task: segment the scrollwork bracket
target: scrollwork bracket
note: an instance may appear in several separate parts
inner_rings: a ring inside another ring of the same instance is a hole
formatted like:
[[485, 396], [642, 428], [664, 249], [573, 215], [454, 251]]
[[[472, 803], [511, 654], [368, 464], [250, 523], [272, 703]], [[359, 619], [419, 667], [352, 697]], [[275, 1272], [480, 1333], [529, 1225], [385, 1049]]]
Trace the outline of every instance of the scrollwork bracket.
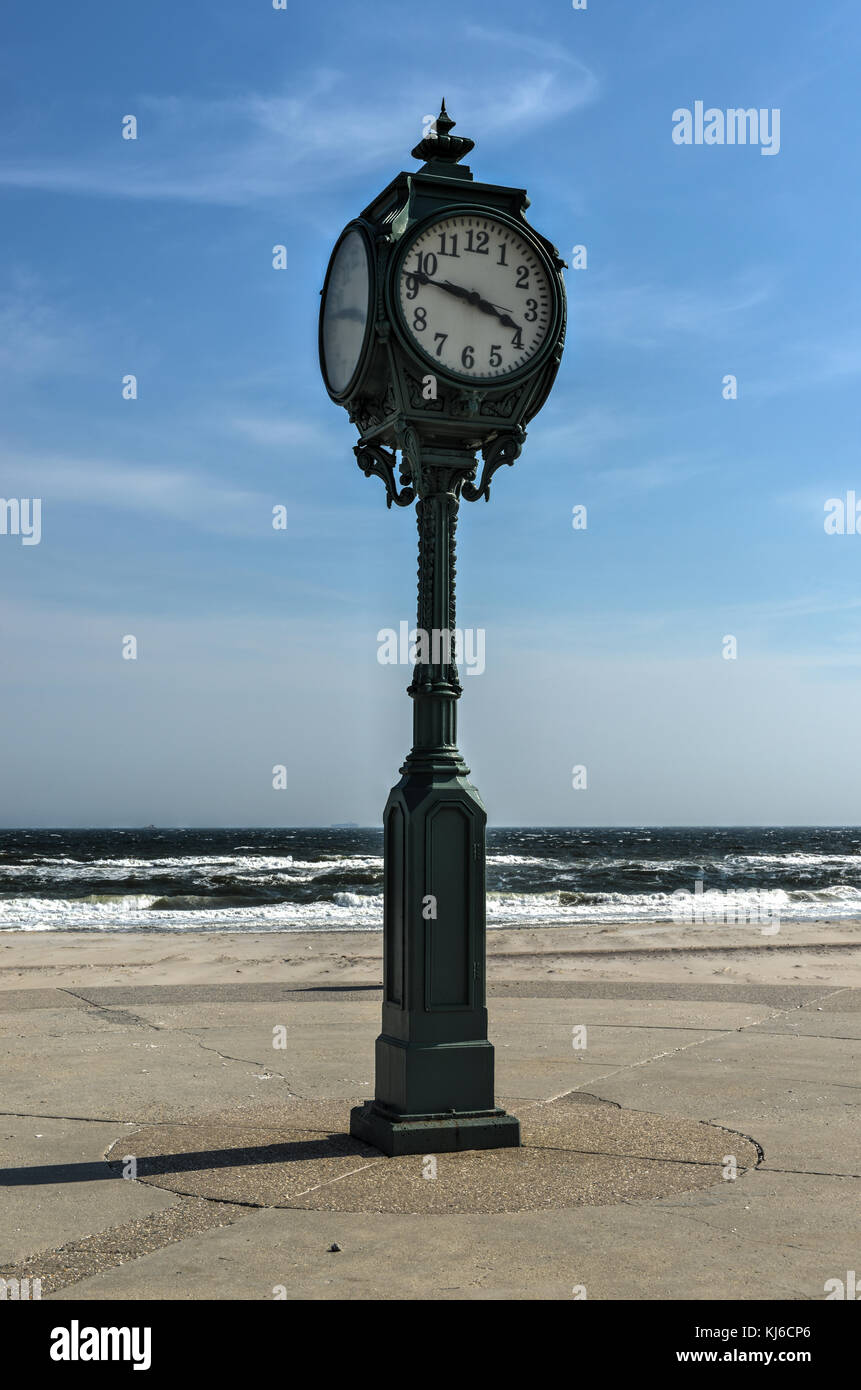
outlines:
[[[412, 486], [402, 487], [400, 491], [394, 475], [397, 464], [396, 452], [371, 442], [361, 442], [353, 447], [358, 464], [365, 476], [369, 477], [373, 474], [381, 478], [385, 484], [387, 508], [391, 508], [392, 503], [400, 507], [408, 506], [415, 500], [416, 492]], [[399, 481], [402, 485], [406, 480], [401, 466]]]
[[481, 451], [483, 463], [479, 484], [464, 483], [461, 496], [468, 501], [476, 501], [483, 496], [488, 502], [491, 480], [496, 471], [503, 465], [512, 466], [520, 454], [526, 435], [525, 429], [519, 428], [514, 432], [499, 436], [489, 444], [483, 446]]

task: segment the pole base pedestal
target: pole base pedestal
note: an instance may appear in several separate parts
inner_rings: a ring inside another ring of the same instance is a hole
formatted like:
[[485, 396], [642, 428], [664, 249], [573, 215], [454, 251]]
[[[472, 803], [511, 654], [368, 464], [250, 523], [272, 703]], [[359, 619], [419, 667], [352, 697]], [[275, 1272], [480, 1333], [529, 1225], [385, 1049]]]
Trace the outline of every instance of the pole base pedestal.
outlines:
[[476, 1112], [453, 1112], [440, 1114], [410, 1115], [389, 1111], [374, 1101], [351, 1110], [350, 1133], [353, 1137], [380, 1150], [388, 1156], [517, 1147], [521, 1144], [519, 1120], [500, 1109]]

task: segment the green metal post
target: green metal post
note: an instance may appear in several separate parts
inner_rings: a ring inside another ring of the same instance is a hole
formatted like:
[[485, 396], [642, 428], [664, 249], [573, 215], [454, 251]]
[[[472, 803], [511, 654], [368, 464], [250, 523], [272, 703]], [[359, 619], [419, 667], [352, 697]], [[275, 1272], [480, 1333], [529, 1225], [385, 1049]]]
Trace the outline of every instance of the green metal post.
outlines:
[[414, 701], [414, 742], [384, 811], [385, 863], [384, 990], [381, 1033], [376, 1042], [376, 1088], [374, 1101], [351, 1111], [351, 1134], [391, 1154], [518, 1146], [520, 1142], [519, 1122], [494, 1104], [494, 1050], [487, 1038], [485, 995], [485, 811], [456, 743], [456, 709], [461, 690], [454, 653], [455, 615], [455, 533], [461, 487], [475, 476], [475, 452], [461, 448], [425, 448], [416, 482], [419, 541], [418, 659], [408, 692]]

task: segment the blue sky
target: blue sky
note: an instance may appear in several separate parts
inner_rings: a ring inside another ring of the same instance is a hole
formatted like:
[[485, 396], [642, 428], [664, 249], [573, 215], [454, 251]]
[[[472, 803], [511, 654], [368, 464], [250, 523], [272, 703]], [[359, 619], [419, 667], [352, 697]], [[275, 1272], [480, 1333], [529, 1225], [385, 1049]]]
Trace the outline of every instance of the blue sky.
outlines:
[[[440, 98], [476, 147], [468, 161], [477, 179], [527, 187], [532, 222], [561, 249], [586, 244], [589, 269], [567, 272], [570, 332], [557, 384], [515, 467], [496, 476], [491, 501], [461, 508], [458, 624], [486, 629], [486, 672], [464, 679], [460, 738], [494, 824], [858, 822], [861, 535], [825, 535], [824, 502], [861, 488], [858, 440], [861, 366], [857, 80], [861, 17], [853, 3], [615, 3], [463, 3], [451, 10], [337, 0], [275, 12], [269, 0], [35, 6], [11, 0], [4, 9], [0, 134], [0, 496], [42, 498], [41, 544], [0, 534], [0, 637], [5, 727], [2, 824], [374, 824], [409, 743], [408, 668], [377, 663], [377, 630], [415, 619], [415, 526], [410, 512], [385, 510], [383, 487], [355, 467], [353, 427], [323, 391], [316, 360], [318, 293], [336, 235], [401, 168]], [[781, 110], [779, 149], [674, 144], [672, 113], [695, 102]], [[571, 507], [588, 506], [588, 530], [571, 530]], [[124, 115], [138, 117], [138, 140], [120, 138]], [[138, 376], [138, 400], [121, 398], [125, 374]], [[572, 764], [587, 766], [588, 788], [572, 789]], [[122, 660], [124, 635], [138, 637], [138, 660]], [[271, 529], [276, 503], [287, 506], [287, 532]], [[738, 660], [722, 659], [723, 635], [738, 638]], [[287, 270], [272, 269], [273, 245], [287, 246]], [[722, 399], [727, 373], [738, 376], [738, 400]], [[287, 766], [287, 789], [272, 789], [273, 765]]]

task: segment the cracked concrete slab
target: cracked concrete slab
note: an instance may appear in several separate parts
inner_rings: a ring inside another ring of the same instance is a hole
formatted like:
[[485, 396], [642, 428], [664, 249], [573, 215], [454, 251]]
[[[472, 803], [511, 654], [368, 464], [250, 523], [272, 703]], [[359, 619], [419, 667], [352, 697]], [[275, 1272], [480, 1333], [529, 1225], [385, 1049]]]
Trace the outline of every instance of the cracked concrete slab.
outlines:
[[104, 1160], [105, 1149], [117, 1143], [122, 1146], [132, 1127], [116, 1122], [92, 1122], [62, 1118], [0, 1115], [0, 1192], [2, 1196], [2, 1220], [0, 1224], [0, 1266], [24, 1258], [34, 1251], [77, 1238], [116, 1223], [176, 1205], [179, 1200], [171, 1194], [119, 1178]]
[[823, 1010], [796, 1011], [789, 1015], [782, 1013], [775, 1017], [770, 1017], [752, 1026], [750, 1031], [785, 1036], [813, 1037], [861, 1040], [861, 1014], [854, 1012], [827, 1011]]
[[255, 1061], [230, 1061], [201, 1039], [181, 1032], [122, 1025], [98, 1032], [42, 1039], [35, 1056], [31, 1039], [6, 1038], [3, 1045], [4, 1071], [0, 1106], [7, 1111], [104, 1115], [105, 1109], [133, 1120], [182, 1118], [194, 1112], [255, 1100], [263, 1085], [271, 1084]]
[[536, 1010], [533, 998], [507, 995], [493, 1002], [492, 1018], [509, 1028], [533, 1026], [538, 1020], [542, 1025], [555, 1027], [570, 1040], [572, 1026], [579, 1024], [590, 1024], [627, 1029], [687, 1029], [696, 1032], [734, 1031], [785, 1014], [784, 1010], [777, 1011], [769, 1004], [719, 1000], [711, 1001], [626, 998], [613, 999], [609, 1008], [607, 1000], [591, 996], [542, 997], [540, 1009]]
[[853, 1012], [861, 1012], [861, 989], [844, 988], [829, 993], [818, 1001], [811, 1000], [801, 1006], [805, 1009], [829, 1013], [834, 1012], [846, 1013]]
[[[255, 1063], [261, 1069], [288, 1079], [292, 1090], [301, 1095], [354, 1096], [357, 1087], [371, 1088], [373, 1077], [373, 1042], [378, 1030], [378, 1006], [344, 1001], [337, 1018], [328, 1018], [324, 1036], [317, 1020], [309, 1021], [307, 1005], [243, 1005], [241, 1022], [230, 1021], [231, 1005], [192, 1004], [182, 1011], [184, 1034], [199, 1038], [201, 1047], [214, 1049], [220, 1056]], [[510, 1091], [540, 1099], [582, 1083], [582, 1074], [658, 1055], [709, 1036], [706, 1028], [662, 1028], [655, 1019], [650, 1027], [629, 1028], [595, 1020], [588, 1037], [587, 1049], [572, 1048], [571, 1013], [560, 1001], [552, 1000], [556, 1020], [545, 1017], [545, 1001], [499, 1015], [499, 1026], [490, 1033], [496, 1047], [498, 1086]], [[180, 1014], [146, 1004], [138, 1010], [148, 1021], [161, 1027], [177, 1026]], [[283, 1050], [272, 1048], [274, 1027], [284, 1026], [287, 1045]]]
[[[851, 1105], [823, 1103], [820, 1097], [811, 1097], [806, 1105], [803, 1096], [795, 1103], [789, 1102], [783, 1105], [763, 1105], [753, 1110], [749, 1107], [726, 1107], [712, 1116], [716, 1122], [755, 1133], [765, 1152], [764, 1168], [802, 1173], [861, 1177], [861, 1114], [857, 1101]], [[855, 1199], [861, 1211], [861, 1193]]]
[[207, 1230], [233, 1224], [253, 1209], [193, 1198], [177, 1198], [172, 1204], [93, 1234], [87, 1234], [8, 1265], [0, 1265], [0, 1278], [39, 1279], [42, 1297], [74, 1285], [101, 1272], [112, 1269]]
[[[196, 944], [181, 940], [133, 944], [142, 969], [153, 950], [163, 977], [135, 987], [108, 941], [67, 943], [62, 988], [0, 988], [4, 1062], [0, 1109], [24, 1113], [0, 1118], [15, 1179], [0, 1192], [4, 1211], [15, 1210], [11, 1258], [48, 1261], [61, 1298], [271, 1298], [274, 1285], [284, 1284], [288, 1298], [570, 1298], [573, 1283], [587, 1283], [590, 1298], [821, 1298], [824, 1281], [857, 1267], [857, 1225], [846, 1216], [858, 1206], [858, 1178], [830, 1175], [857, 1171], [858, 1028], [861, 991], [823, 982], [768, 984], [755, 980], [545, 978], [495, 979], [488, 993], [499, 1088], [512, 1112], [537, 1122], [551, 1097], [565, 1094], [565, 1105], [585, 1104], [586, 1093], [658, 1117], [655, 1122], [720, 1125], [764, 1144], [766, 1163], [733, 1183], [717, 1178], [701, 1191], [617, 1199], [612, 1205], [490, 1214], [259, 1210], [201, 1196], [180, 1196], [145, 1183], [103, 1178], [105, 1148], [143, 1126], [186, 1126], [219, 1115], [225, 1148], [236, 1147], [253, 1111], [263, 1129], [282, 1122], [304, 1093], [341, 1114], [371, 1090], [374, 1039], [380, 1019], [374, 962], [342, 990], [304, 978], [300, 989], [268, 977], [270, 942], [257, 939], [261, 961], [247, 963], [264, 978], [232, 980], [249, 947], [237, 937], [227, 961], [214, 937], [203, 943], [215, 975], [170, 985], [170, 971], [193, 968]], [[569, 1046], [574, 1023], [589, 1028], [585, 1058]], [[271, 1048], [271, 1029], [286, 1023], [288, 1049]], [[79, 970], [84, 947], [92, 957], [91, 969]], [[366, 1172], [390, 1163], [371, 1158]], [[25, 942], [33, 966], [39, 948]]]
[[66, 1004], [60, 1006], [0, 1012], [0, 1039], [15, 1038], [60, 1038], [73, 1034], [111, 1032], [119, 1026], [134, 1027], [138, 1025], [131, 1020], [110, 1014], [104, 1010], [84, 1006], [73, 1008]]
[[[225, 1029], [241, 1028], [257, 1031], [257, 1047], [271, 1050], [273, 1045], [273, 1028], [277, 1025], [307, 1029], [309, 1018], [307, 1004], [320, 1002], [312, 996], [305, 996], [300, 1001], [290, 998], [267, 1001], [233, 1000], [175, 1002], [171, 1001], [137, 1002], [134, 1010], [151, 1025], [162, 1027], [177, 1027], [188, 1030]], [[380, 1004], [355, 995], [349, 998], [339, 998], [334, 1004], [350, 1005], [349, 1019], [363, 1027], [379, 1024]], [[338, 1027], [342, 1020], [339, 1016], [342, 1010], [331, 1008], [331, 1001], [325, 1017], [327, 1030]]]
[[267, 1209], [254, 1212], [235, 1226], [212, 1231], [77, 1284], [52, 1297], [91, 1300], [165, 1298], [243, 1300], [299, 1299], [326, 1300], [572, 1300], [574, 1286], [585, 1286], [589, 1300], [822, 1300], [825, 1281], [857, 1266], [857, 1238], [845, 1219], [845, 1186], [836, 1180], [765, 1174], [759, 1170], [738, 1181], [682, 1197], [558, 1211], [433, 1216]]
[[71, 1005], [84, 1009], [89, 1006], [81, 1000], [73, 998], [63, 991], [53, 988], [29, 988], [25, 989], [0, 989], [0, 1014], [8, 1012], [22, 1012], [31, 1010], [67, 1008]]
[[[691, 981], [641, 979], [615, 980], [576, 977], [553, 979], [488, 980], [488, 997], [495, 999], [580, 999], [667, 1002], [757, 1004], [777, 1009], [820, 1007], [826, 1011], [836, 1008], [844, 1012], [861, 1012], [861, 990], [824, 983], [751, 983], [745, 980]], [[82, 1008], [98, 1004], [116, 1008], [124, 1004], [302, 1002], [336, 1003], [340, 1000], [380, 1002], [381, 984], [294, 983], [260, 980], [205, 982], [181, 985], [162, 983], [99, 985], [78, 980], [65, 986], [4, 988], [0, 973], [0, 1009], [52, 1007], [64, 999], [76, 998]], [[839, 996], [839, 1005], [831, 1001]]]
[[788, 1035], [778, 1037], [751, 1029], [654, 1061], [646, 1068], [637, 1068], [594, 1079], [590, 1085], [618, 1103], [705, 1117], [755, 1135], [766, 1151], [766, 1165], [815, 1173], [858, 1173], [861, 1089], [858, 1083], [861, 1046], [856, 1040]]

